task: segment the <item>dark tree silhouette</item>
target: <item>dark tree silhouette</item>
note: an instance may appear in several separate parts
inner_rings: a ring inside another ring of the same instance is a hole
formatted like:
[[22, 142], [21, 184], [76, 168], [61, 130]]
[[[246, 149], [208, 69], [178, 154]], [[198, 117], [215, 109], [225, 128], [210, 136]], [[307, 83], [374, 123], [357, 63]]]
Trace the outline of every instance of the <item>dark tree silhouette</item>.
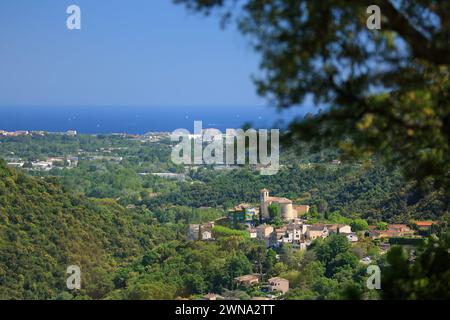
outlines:
[[[241, 31], [249, 36], [254, 47], [260, 54], [262, 75], [254, 80], [259, 93], [281, 109], [302, 105], [310, 98], [325, 111], [293, 121], [286, 136], [287, 141], [309, 140], [315, 142], [316, 147], [339, 146], [345, 157], [366, 157], [375, 153], [382, 156], [387, 164], [402, 167], [406, 177], [421, 182], [432, 182], [447, 193], [450, 189], [450, 154], [449, 150], [450, 130], [449, 81], [450, 49], [449, 22], [450, 2], [436, 0], [396, 1], [381, 0], [361, 1], [326, 0], [320, 1], [296, 0], [173, 0], [185, 5], [190, 9], [208, 14], [216, 12], [222, 14], [224, 22], [236, 21]], [[369, 30], [366, 25], [368, 5], [378, 5], [381, 10], [381, 30]]]

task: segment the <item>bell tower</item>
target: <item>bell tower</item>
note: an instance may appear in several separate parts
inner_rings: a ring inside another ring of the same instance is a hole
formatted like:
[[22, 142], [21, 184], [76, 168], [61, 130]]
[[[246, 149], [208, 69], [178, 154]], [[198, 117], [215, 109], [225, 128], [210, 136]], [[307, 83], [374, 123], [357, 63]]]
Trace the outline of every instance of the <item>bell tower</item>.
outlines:
[[269, 190], [268, 190], [264, 188], [260, 192], [260, 199], [261, 215], [263, 218], [267, 218], [269, 216], [268, 211], [268, 207], [266, 201], [268, 200], [269, 196]]
[[261, 200], [261, 202], [265, 202], [268, 198], [269, 196], [269, 192], [268, 190], [264, 188], [264, 190], [263, 188], [260, 192]]

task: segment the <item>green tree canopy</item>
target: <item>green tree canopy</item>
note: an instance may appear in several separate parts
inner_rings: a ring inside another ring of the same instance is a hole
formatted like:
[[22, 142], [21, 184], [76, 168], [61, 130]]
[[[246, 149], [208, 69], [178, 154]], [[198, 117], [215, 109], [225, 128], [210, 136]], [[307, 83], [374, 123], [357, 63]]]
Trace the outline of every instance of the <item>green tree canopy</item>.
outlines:
[[280, 207], [277, 204], [273, 203], [268, 206], [269, 216], [272, 221], [276, 221], [280, 219], [281, 219]]
[[368, 230], [368, 224], [366, 220], [362, 219], [356, 219], [351, 223], [351, 227], [353, 231], [361, 231]]
[[450, 297], [450, 255], [449, 251], [450, 243], [450, 234], [446, 233], [440, 240], [436, 239], [430, 239], [429, 243], [422, 249], [416, 257], [410, 257], [402, 246], [394, 246], [387, 254], [387, 260], [388, 264], [382, 269], [382, 294], [384, 299], [441, 299], [448, 300]]

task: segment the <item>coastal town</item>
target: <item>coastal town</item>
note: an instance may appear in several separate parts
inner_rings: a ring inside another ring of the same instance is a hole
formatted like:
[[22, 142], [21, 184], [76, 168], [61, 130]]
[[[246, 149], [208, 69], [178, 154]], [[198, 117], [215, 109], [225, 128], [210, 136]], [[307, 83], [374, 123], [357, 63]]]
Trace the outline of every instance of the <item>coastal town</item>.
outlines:
[[[71, 169], [77, 167], [80, 159], [91, 161], [104, 161], [120, 163], [125, 157], [113, 155], [115, 152], [126, 149], [126, 147], [120, 148], [108, 147], [110, 148], [100, 148], [92, 152], [90, 152], [80, 149], [74, 154], [54, 155], [46, 155], [38, 159], [26, 159], [12, 152], [2, 155], [7, 162], [7, 166], [15, 168], [20, 168], [29, 171], [49, 171], [53, 169]], [[0, 138], [14, 138], [27, 137], [37, 139], [41, 137], [62, 136], [73, 138], [79, 133], [75, 130], [70, 130], [63, 132], [31, 131], [25, 130], [10, 131], [0, 130]], [[168, 138], [168, 133], [162, 132], [150, 132], [143, 135], [120, 133], [111, 134], [111, 136], [117, 136], [125, 139], [142, 143], [151, 142], [157, 142]], [[95, 137], [100, 136], [97, 134], [93, 134], [89, 136]]]

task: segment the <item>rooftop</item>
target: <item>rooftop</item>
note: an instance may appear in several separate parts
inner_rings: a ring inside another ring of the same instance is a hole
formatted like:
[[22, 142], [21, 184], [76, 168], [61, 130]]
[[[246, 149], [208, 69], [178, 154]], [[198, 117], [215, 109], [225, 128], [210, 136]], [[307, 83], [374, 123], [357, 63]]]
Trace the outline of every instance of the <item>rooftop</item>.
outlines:
[[271, 278], [268, 280], [270, 283], [275, 282], [285, 282], [287, 281], [288, 283], [288, 280], [284, 278], [280, 277], [274, 277], [272, 278]]
[[432, 221], [417, 221], [414, 223], [418, 226], [427, 227], [432, 226], [434, 222]]
[[242, 282], [255, 280], [259, 280], [259, 275], [255, 274], [248, 274], [250, 275], [246, 275], [234, 278], [234, 280]]

